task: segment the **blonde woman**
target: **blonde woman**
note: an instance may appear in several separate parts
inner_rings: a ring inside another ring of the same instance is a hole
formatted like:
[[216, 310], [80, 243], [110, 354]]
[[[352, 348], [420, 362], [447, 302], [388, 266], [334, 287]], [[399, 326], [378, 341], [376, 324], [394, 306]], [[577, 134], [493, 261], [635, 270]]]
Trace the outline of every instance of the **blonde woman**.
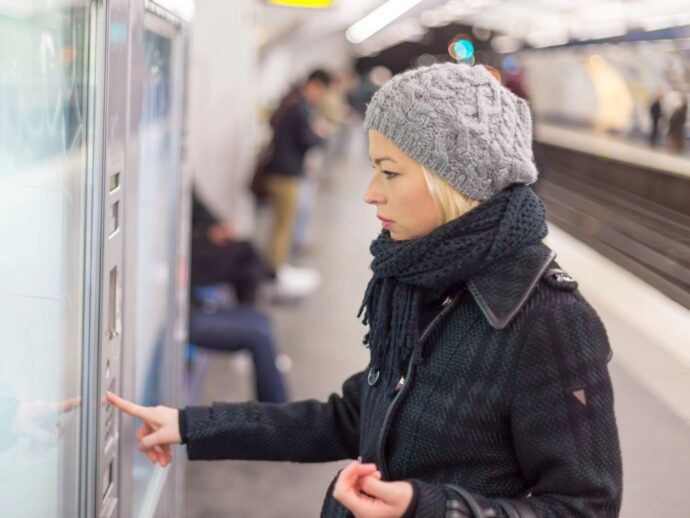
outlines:
[[178, 409], [140, 407], [111, 395], [110, 400], [120, 408], [145, 420], [137, 440], [152, 461], [166, 466], [171, 460], [170, 444], [186, 443], [189, 459], [251, 459], [313, 462], [358, 458], [336, 476], [324, 501], [322, 516], [367, 518], [432, 517], [615, 517], [621, 504], [621, 460], [607, 363], [610, 353], [605, 331], [597, 315], [577, 291], [577, 283], [556, 266], [553, 252], [541, 242], [547, 231], [542, 203], [529, 186], [538, 177], [531, 155], [531, 121], [526, 104], [500, 85], [483, 67], [441, 64], [409, 71], [391, 79], [374, 95], [365, 119], [374, 173], [365, 196], [382, 222], [382, 232], [371, 246], [373, 275], [364, 296], [361, 312], [369, 330], [365, 338], [371, 353], [370, 365], [344, 382], [342, 395], [332, 394], [325, 403], [312, 400], [279, 405], [247, 403]]

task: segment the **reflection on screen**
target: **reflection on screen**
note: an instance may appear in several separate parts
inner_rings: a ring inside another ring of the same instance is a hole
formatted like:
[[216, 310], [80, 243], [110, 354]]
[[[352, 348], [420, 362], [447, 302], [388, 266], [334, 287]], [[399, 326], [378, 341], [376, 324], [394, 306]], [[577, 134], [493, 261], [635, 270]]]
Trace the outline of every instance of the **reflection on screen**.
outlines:
[[0, 499], [3, 516], [73, 517], [77, 515], [81, 354], [84, 197], [87, 168], [85, 142], [87, 0], [56, 3], [0, 2], [0, 354]]

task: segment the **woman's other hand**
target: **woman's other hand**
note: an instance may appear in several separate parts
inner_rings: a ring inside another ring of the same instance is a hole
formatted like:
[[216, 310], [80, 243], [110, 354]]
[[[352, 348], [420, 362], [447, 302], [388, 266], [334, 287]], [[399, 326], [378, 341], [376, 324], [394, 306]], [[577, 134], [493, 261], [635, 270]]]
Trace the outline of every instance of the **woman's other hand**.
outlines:
[[413, 497], [413, 488], [411, 483], [405, 481], [385, 482], [380, 480], [381, 476], [374, 464], [362, 464], [354, 461], [341, 472], [335, 484], [333, 496], [353, 513], [356, 518], [399, 518], [404, 515]]
[[107, 398], [109, 402], [122, 411], [134, 417], [141, 419], [143, 422], [136, 435], [139, 450], [145, 453], [152, 463], [159, 463], [163, 468], [172, 462], [172, 450], [171, 445], [181, 443], [181, 437], [179, 427], [179, 410], [164, 406], [144, 407], [123, 399], [108, 391]]

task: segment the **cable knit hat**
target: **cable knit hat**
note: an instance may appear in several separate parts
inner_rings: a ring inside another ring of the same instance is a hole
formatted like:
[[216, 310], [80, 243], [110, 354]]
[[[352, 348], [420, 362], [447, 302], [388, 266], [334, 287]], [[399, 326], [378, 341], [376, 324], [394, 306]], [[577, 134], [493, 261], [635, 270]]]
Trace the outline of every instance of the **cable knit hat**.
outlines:
[[533, 161], [531, 116], [526, 102], [501, 85], [485, 67], [445, 63], [419, 68], [394, 76], [375, 93], [367, 109], [364, 125], [366, 129], [378, 130], [409, 156], [443, 178], [464, 195], [483, 202], [512, 183], [531, 184], [536, 180], [538, 172]]

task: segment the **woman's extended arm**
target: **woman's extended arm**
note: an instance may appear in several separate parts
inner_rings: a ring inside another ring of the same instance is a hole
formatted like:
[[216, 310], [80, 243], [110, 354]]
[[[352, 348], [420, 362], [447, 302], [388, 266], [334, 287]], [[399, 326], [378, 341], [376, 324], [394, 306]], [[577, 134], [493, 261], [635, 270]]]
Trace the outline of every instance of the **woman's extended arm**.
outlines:
[[343, 383], [343, 395], [332, 394], [326, 402], [311, 400], [282, 404], [248, 402], [244, 403], [215, 403], [211, 406], [189, 407], [179, 410], [163, 406], [143, 407], [108, 393], [108, 400], [125, 412], [144, 421], [137, 434], [140, 449], [148, 455], [151, 461], [165, 466], [172, 461], [171, 444], [186, 443], [189, 459], [204, 459], [283, 460], [298, 462], [319, 462], [357, 457], [359, 443], [360, 387], [363, 373], [357, 373]]
[[209, 407], [189, 407], [185, 409], [187, 451], [190, 459], [229, 459], [307, 462], [322, 462], [357, 457], [359, 445], [360, 391], [363, 373], [357, 373], [344, 382], [342, 395], [332, 394], [326, 402], [311, 400], [282, 404], [249, 402], [245, 403], [215, 403]]

